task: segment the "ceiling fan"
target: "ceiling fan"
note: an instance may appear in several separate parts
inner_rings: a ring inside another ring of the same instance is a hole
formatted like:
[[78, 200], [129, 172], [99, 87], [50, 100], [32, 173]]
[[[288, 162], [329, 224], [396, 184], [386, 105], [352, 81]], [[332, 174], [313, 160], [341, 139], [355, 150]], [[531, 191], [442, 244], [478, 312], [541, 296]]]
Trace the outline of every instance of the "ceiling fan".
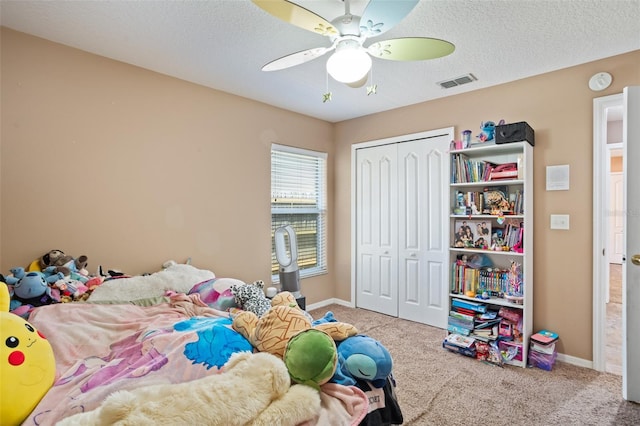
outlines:
[[367, 39], [381, 35], [396, 25], [413, 10], [420, 0], [370, 0], [361, 17], [350, 13], [350, 0], [344, 0], [345, 13], [330, 22], [313, 12], [288, 0], [252, 0], [256, 5], [277, 18], [304, 29], [329, 37], [332, 43], [330, 47], [317, 47], [290, 54], [270, 62], [263, 66], [262, 71], [276, 71], [305, 63], [334, 50], [327, 62], [327, 71], [335, 80], [353, 87], [360, 87], [366, 83], [372, 64], [371, 57], [399, 61], [415, 61], [439, 58], [451, 54], [456, 47], [448, 41], [424, 37], [411, 37], [391, 39], [374, 42], [365, 48], [364, 44]]

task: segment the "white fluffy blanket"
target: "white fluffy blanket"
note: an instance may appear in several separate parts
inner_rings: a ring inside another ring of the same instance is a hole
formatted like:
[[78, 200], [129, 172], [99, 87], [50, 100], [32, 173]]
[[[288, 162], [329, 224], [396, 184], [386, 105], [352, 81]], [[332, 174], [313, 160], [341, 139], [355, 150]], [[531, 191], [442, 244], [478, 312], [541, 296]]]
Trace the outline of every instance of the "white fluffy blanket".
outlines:
[[215, 278], [215, 274], [207, 270], [202, 270], [186, 264], [174, 264], [163, 270], [146, 276], [136, 276], [128, 278], [121, 278], [108, 280], [94, 290], [89, 298], [89, 302], [126, 302], [153, 297], [163, 296], [167, 290], [172, 290], [179, 293], [188, 293], [192, 287], [196, 284], [209, 279]]
[[319, 391], [305, 385], [291, 385], [288, 370], [282, 360], [268, 353], [239, 352], [232, 355], [221, 373], [209, 375], [197, 380], [174, 384], [160, 384], [115, 392], [106, 398], [100, 407], [92, 411], [77, 414], [56, 423], [60, 426], [157, 425], [185, 426], [189, 425], [252, 426], [294, 426], [302, 422], [314, 419], [321, 410]]

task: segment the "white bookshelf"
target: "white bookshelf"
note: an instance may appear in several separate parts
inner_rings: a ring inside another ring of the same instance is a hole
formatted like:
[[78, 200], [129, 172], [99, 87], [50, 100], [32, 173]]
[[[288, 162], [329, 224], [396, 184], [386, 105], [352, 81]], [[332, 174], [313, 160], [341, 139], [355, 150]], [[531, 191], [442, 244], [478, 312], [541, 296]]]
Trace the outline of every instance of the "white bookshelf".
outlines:
[[[450, 220], [450, 275], [449, 309], [454, 298], [488, 304], [489, 309], [496, 310], [505, 307], [522, 313], [522, 326], [518, 331], [521, 336], [521, 341], [513, 340], [521, 344], [522, 360], [511, 360], [506, 363], [523, 367], [527, 365], [529, 338], [532, 334], [533, 316], [533, 147], [525, 141], [496, 145], [478, 146], [467, 149], [450, 151], [451, 167], [452, 174], [450, 188], [451, 209]], [[486, 275], [493, 277], [510, 269], [512, 262], [519, 264], [521, 269], [521, 299], [514, 303], [514, 299], [506, 297], [514, 294], [508, 283], [513, 274], [508, 275], [500, 281], [502, 286], [496, 284], [489, 290], [480, 285], [460, 286], [460, 280], [455, 281], [456, 271], [454, 265], [459, 257], [464, 256], [471, 259], [478, 255], [491, 262], [492, 268], [487, 275], [487, 268], [476, 268], [485, 277], [479, 281], [487, 282]], [[456, 181], [455, 174], [454, 157], [462, 155], [471, 162], [489, 162], [495, 164], [518, 163], [518, 174], [512, 179], [462, 182]], [[486, 205], [478, 206], [476, 211], [457, 212], [459, 193], [466, 194], [464, 198], [466, 204], [475, 196], [475, 201], [479, 203], [478, 194], [482, 194], [483, 205], [488, 191], [496, 188], [506, 190], [512, 202], [517, 192], [521, 193], [521, 211], [510, 211], [500, 214], [496, 211], [490, 211]], [[506, 248], [502, 245], [494, 245], [494, 235], [498, 229], [515, 228], [516, 224], [522, 228], [522, 244], [518, 251], [513, 251], [512, 247]], [[478, 247], [469, 247], [469, 241], [460, 230], [464, 221], [468, 227], [478, 226], [471, 243], [475, 245], [479, 238], [484, 238], [485, 246], [480, 240]], [[487, 242], [487, 234], [481, 234], [481, 226], [483, 222], [492, 228]], [[486, 290], [490, 298], [486, 300], [476, 296]], [[474, 295], [465, 292], [475, 290]]]

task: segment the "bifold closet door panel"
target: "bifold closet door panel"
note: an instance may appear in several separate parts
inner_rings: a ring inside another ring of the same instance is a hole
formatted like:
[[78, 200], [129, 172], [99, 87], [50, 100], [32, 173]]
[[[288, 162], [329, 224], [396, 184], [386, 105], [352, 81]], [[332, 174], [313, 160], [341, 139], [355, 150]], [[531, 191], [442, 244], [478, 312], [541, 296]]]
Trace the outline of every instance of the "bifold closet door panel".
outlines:
[[398, 201], [397, 186], [397, 149], [395, 145], [385, 145], [357, 150], [356, 165], [356, 223], [356, 306], [394, 316], [398, 316], [398, 266], [397, 205]]

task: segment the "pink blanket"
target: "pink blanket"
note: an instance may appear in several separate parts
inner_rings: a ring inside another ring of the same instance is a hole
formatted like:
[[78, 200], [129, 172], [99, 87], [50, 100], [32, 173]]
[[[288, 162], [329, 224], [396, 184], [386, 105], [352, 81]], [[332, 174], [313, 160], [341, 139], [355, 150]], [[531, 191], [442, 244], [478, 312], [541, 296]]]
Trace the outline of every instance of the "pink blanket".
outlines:
[[[231, 328], [227, 313], [208, 308], [198, 301], [183, 295], [173, 295], [170, 303], [151, 306], [83, 304], [79, 303], [50, 305], [35, 309], [29, 320], [50, 340], [56, 359], [56, 382], [23, 424], [28, 425], [50, 425], [73, 414], [96, 409], [108, 395], [117, 390], [130, 389], [148, 385], [185, 382], [216, 373], [234, 352], [252, 349], [250, 343]], [[317, 419], [308, 424], [316, 424], [327, 419], [339, 420], [336, 424], [355, 425], [367, 412], [368, 400], [350, 388], [331, 385], [322, 395], [323, 408]]]

